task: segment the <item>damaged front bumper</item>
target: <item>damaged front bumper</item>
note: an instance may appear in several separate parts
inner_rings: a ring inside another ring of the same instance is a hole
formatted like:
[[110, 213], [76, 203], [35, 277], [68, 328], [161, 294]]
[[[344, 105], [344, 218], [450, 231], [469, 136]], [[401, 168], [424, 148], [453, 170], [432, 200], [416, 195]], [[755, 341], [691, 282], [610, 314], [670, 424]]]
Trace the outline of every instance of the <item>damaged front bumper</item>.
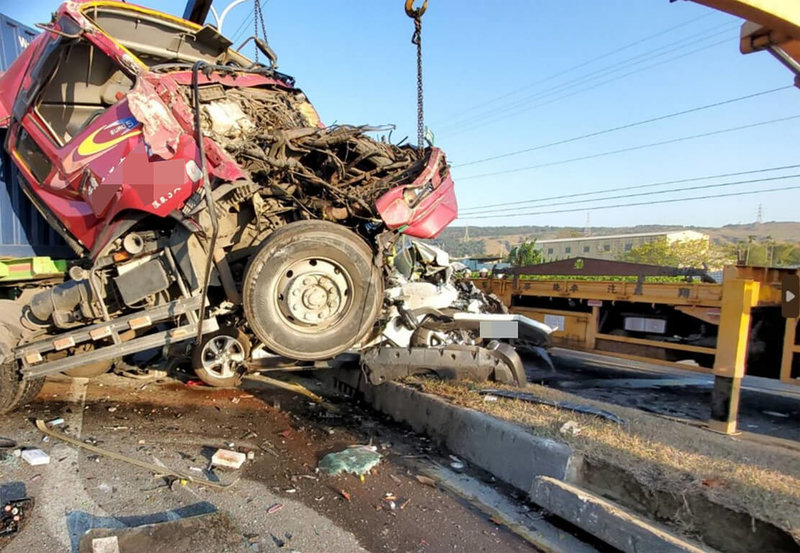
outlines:
[[386, 300], [382, 331], [379, 339], [363, 346], [361, 356], [362, 368], [370, 383], [375, 385], [417, 374], [433, 373], [442, 378], [450, 379], [493, 380], [506, 384], [522, 385], [528, 380], [518, 351], [537, 354], [546, 364], [550, 364], [546, 348], [550, 346], [549, 335], [554, 331], [549, 326], [521, 315], [508, 313], [500, 300], [477, 289], [469, 280], [457, 277], [458, 271], [446, 252], [429, 244], [413, 241], [410, 246], [396, 253], [390, 265], [392, 269], [385, 292]]

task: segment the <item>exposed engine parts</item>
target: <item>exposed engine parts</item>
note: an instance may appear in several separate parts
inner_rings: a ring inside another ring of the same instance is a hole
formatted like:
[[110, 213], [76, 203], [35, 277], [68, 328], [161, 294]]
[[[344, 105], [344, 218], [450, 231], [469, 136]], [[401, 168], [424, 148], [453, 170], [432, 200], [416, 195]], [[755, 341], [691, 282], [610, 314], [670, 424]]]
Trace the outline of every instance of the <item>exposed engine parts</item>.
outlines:
[[[411, 182], [421, 172], [430, 153], [371, 139], [366, 133], [384, 131], [389, 128], [342, 126], [322, 127], [314, 109], [301, 92], [241, 88], [223, 89], [218, 85], [207, 85], [201, 98], [209, 99], [202, 104], [204, 132], [222, 146], [249, 174], [253, 184], [243, 183], [229, 193], [219, 196], [221, 207], [238, 211], [245, 209], [254, 211], [256, 227], [278, 226], [290, 220], [315, 218], [340, 223], [353, 227], [361, 226], [360, 233], [373, 234], [382, 224], [374, 201], [388, 190], [400, 184]], [[238, 207], [245, 201], [253, 205]]]

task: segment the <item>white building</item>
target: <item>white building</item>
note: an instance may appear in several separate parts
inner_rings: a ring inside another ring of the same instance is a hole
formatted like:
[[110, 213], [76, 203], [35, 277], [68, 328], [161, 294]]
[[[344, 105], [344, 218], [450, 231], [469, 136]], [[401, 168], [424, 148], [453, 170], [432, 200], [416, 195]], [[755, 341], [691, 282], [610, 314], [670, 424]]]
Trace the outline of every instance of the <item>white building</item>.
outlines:
[[690, 240], [709, 240], [709, 235], [689, 230], [675, 230], [671, 231], [600, 236], [537, 240], [536, 245], [542, 252], [544, 261], [552, 261], [562, 259], [578, 257], [587, 257], [599, 259], [616, 260], [632, 249], [655, 240], [665, 239], [669, 243]]

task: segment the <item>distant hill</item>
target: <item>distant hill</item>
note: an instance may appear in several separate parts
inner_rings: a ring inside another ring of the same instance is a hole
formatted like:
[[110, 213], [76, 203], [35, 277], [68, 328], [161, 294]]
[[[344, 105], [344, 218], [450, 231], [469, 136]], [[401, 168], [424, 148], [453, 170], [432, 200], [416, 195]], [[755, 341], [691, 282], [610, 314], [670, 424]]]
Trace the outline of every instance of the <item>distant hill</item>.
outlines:
[[[456, 256], [471, 255], [495, 255], [507, 253], [511, 246], [525, 240], [579, 237], [584, 235], [584, 229], [579, 227], [531, 226], [500, 226], [496, 227], [460, 226], [450, 226], [434, 241]], [[626, 227], [592, 227], [591, 236], [636, 233], [657, 232], [671, 230], [692, 230], [708, 234], [713, 242], [721, 245], [740, 242], [747, 242], [750, 236], [759, 241], [771, 240], [778, 242], [790, 242], [800, 244], [800, 222], [784, 221], [730, 225], [720, 227], [711, 227], [668, 225], [641, 225]]]

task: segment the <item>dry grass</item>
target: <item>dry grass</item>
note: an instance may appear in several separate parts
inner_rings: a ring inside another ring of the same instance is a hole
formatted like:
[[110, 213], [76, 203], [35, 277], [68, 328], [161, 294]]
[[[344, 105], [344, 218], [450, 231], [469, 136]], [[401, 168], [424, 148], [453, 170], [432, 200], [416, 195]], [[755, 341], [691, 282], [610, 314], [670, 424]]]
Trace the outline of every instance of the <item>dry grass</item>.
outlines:
[[[645, 486], [676, 494], [700, 493], [717, 503], [771, 523], [800, 537], [800, 453], [784, 447], [764, 445], [721, 435], [632, 409], [585, 399], [541, 386], [529, 384], [526, 391], [546, 399], [579, 403], [596, 407], [615, 413], [626, 421], [624, 428], [602, 419], [552, 407], [501, 398], [496, 402], [488, 402], [476, 391], [483, 387], [505, 388], [492, 383], [481, 385], [465, 382], [418, 379], [409, 381], [424, 391], [444, 397], [456, 404], [472, 408], [518, 424], [531, 433], [569, 443], [574, 449], [588, 458], [599, 459], [625, 470]], [[558, 431], [566, 421], [576, 421], [581, 431], [576, 435], [563, 435]]]

